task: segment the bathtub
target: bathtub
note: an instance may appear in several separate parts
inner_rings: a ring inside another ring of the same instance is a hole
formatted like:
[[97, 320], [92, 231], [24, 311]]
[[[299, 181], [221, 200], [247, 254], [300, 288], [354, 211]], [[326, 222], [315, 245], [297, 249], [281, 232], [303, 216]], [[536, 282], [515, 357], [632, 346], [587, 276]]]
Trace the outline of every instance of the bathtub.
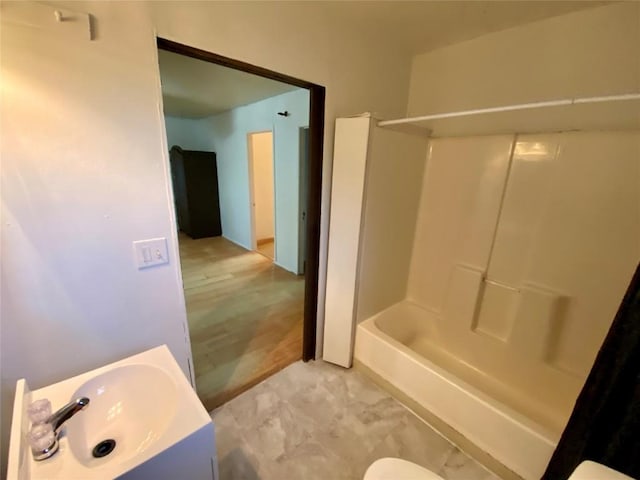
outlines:
[[357, 328], [354, 353], [356, 361], [390, 384], [495, 460], [526, 480], [536, 480], [541, 477], [559, 439], [561, 428], [545, 417], [542, 409], [536, 407], [535, 399], [525, 398], [467, 363], [455, 358], [439, 346], [437, 324], [434, 314], [409, 301], [402, 301], [360, 323]]

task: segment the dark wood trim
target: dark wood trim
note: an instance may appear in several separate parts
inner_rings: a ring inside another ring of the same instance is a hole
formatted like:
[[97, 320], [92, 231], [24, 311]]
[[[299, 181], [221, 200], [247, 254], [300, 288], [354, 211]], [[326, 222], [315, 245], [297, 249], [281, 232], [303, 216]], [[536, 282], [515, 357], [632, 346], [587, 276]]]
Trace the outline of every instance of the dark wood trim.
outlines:
[[157, 42], [158, 48], [194, 58], [206, 61], [230, 68], [260, 76], [310, 90], [314, 88], [325, 88], [313, 83], [258, 66], [227, 57], [158, 37]]
[[325, 87], [261, 67], [162, 38], [157, 38], [157, 48], [242, 71], [310, 90], [309, 137], [309, 174], [307, 218], [304, 310], [302, 359], [306, 362], [315, 358], [316, 342], [319, 272], [320, 220], [322, 185], [324, 131]]
[[309, 147], [308, 184], [306, 249], [305, 272], [305, 294], [303, 336], [303, 358], [305, 362], [315, 358], [319, 277], [320, 227], [323, 160], [325, 95], [325, 88], [317, 86], [310, 90]]

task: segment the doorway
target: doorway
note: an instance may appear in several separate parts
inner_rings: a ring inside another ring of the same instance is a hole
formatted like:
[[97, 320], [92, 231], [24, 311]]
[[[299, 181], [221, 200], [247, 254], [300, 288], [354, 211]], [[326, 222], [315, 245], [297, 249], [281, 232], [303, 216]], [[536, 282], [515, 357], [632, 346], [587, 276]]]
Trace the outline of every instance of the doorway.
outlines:
[[276, 230], [275, 213], [275, 191], [273, 149], [273, 131], [257, 132], [248, 134], [248, 147], [251, 208], [252, 218], [252, 245], [255, 251], [274, 261], [276, 260], [275, 253]]
[[[280, 112], [280, 105], [267, 109], [272, 118], [270, 126], [245, 131], [241, 147], [234, 146], [234, 155], [243, 150], [244, 158], [229, 159], [230, 151], [223, 143], [239, 133], [233, 129], [239, 124], [234, 116], [225, 123], [200, 119], [196, 116], [186, 119], [173, 119], [175, 138], [191, 133], [198, 133], [202, 142], [191, 149], [209, 151], [217, 163], [222, 229], [221, 237], [197, 239], [178, 233], [184, 287], [196, 389], [207, 409], [211, 410], [297, 359], [309, 360], [315, 358], [321, 187], [324, 110], [324, 87], [163, 39], [158, 39], [166, 127], [169, 127], [167, 105], [186, 104], [180, 95], [165, 95], [165, 80], [162, 75], [162, 56], [169, 53], [220, 68], [263, 78], [272, 83], [279, 83], [304, 94], [304, 103]], [[242, 187], [230, 186], [226, 180], [231, 170], [249, 176]], [[230, 199], [243, 197], [242, 188], [246, 190], [246, 217]], [[270, 150], [272, 157], [252, 158], [262, 140], [262, 150]], [[212, 126], [218, 129], [220, 141], [210, 142], [209, 134]], [[228, 216], [229, 204], [241, 213], [235, 217]], [[252, 376], [249, 382], [235, 382], [249, 371]], [[236, 241], [238, 231], [247, 232], [246, 241]], [[229, 337], [231, 330], [242, 330], [244, 336]], [[258, 253], [261, 247], [270, 243], [273, 249]], [[197, 113], [199, 106], [192, 103], [185, 105]], [[208, 365], [217, 371], [202, 372], [203, 365]], [[280, 242], [278, 225], [285, 225]], [[263, 171], [270, 163], [272, 170], [265, 175]], [[246, 218], [246, 229], [233, 226], [243, 223]], [[261, 363], [258, 358], [268, 358], [268, 365]], [[258, 196], [273, 200], [261, 203]], [[273, 215], [269, 215], [269, 203], [273, 204]], [[253, 181], [259, 177], [262, 181], [259, 185]], [[239, 110], [247, 104], [237, 103]], [[217, 388], [224, 383], [225, 391]], [[187, 71], [191, 65], [182, 64]], [[294, 244], [294, 249], [283, 247]]]

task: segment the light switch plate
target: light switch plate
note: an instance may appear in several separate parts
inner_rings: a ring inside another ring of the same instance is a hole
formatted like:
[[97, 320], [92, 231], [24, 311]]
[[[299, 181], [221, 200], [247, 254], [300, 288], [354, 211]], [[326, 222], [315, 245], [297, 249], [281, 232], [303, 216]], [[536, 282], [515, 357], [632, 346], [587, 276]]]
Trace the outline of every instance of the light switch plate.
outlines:
[[138, 269], [142, 269], [169, 263], [167, 242], [165, 237], [135, 241], [133, 242], [134, 262]]

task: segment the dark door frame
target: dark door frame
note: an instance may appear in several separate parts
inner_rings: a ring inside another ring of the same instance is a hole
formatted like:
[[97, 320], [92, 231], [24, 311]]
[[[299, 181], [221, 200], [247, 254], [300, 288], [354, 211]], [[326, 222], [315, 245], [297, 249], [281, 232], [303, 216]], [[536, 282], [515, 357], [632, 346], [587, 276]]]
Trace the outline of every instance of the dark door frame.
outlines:
[[320, 218], [322, 183], [325, 95], [325, 87], [264, 68], [158, 37], [157, 42], [158, 49], [169, 51], [281, 82], [309, 90], [310, 94], [309, 135], [309, 153], [307, 202], [306, 258], [304, 304], [303, 341], [302, 358], [305, 362], [315, 358], [317, 318], [320, 229]]

